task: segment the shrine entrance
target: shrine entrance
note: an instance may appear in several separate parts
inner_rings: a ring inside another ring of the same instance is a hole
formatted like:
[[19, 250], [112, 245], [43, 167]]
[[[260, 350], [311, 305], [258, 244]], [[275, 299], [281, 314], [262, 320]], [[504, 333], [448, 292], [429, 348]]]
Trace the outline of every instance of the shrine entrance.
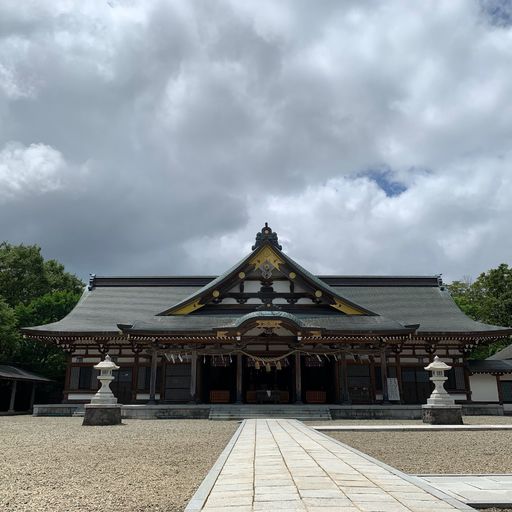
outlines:
[[285, 358], [276, 363], [276, 362], [265, 364], [259, 361], [243, 356], [243, 363], [242, 388], [243, 392], [242, 400], [246, 403], [275, 403], [286, 404], [292, 402], [293, 388], [293, 371], [291, 358]]

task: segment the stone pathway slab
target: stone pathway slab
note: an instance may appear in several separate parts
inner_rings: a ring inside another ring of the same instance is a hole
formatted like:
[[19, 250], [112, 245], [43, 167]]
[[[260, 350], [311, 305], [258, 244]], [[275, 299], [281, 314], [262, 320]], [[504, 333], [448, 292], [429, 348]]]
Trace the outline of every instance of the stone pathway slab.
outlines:
[[508, 507], [512, 506], [512, 474], [467, 475], [459, 474], [461, 475], [418, 475], [419, 478], [440, 490], [455, 497], [460, 500], [474, 507], [479, 507], [483, 508], [491, 506], [496, 507]]
[[276, 419], [259, 419], [255, 420], [245, 420], [186, 508], [186, 512], [243, 511], [272, 511], [276, 510], [319, 511], [339, 510], [351, 512], [449, 512], [473, 509], [450, 494], [438, 490], [422, 479], [407, 475], [321, 433], [296, 420]]

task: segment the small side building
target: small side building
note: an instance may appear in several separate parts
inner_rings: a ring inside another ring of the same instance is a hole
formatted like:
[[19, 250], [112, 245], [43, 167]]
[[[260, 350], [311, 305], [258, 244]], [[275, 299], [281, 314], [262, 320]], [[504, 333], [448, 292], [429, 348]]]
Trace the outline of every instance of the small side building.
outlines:
[[509, 346], [486, 359], [487, 360], [468, 361], [468, 365], [470, 376], [471, 399], [475, 403], [482, 403], [503, 405], [504, 414], [512, 414], [512, 345]]
[[0, 414], [12, 414], [20, 412], [31, 412], [33, 408], [35, 395], [36, 385], [41, 383], [52, 382], [47, 378], [17, 367], [9, 365], [0, 365]]

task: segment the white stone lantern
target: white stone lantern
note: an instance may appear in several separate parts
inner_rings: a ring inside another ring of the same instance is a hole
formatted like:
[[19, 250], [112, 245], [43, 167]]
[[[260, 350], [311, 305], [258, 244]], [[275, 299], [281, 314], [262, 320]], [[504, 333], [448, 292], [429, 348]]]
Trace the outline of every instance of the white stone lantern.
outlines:
[[422, 406], [422, 418], [424, 423], [435, 424], [462, 424], [462, 409], [461, 405], [456, 405], [454, 400], [447, 392], [443, 386], [447, 379], [445, 372], [451, 369], [451, 366], [447, 365], [436, 355], [433, 361], [427, 366], [424, 369], [432, 373], [430, 380], [435, 386], [433, 391], [426, 404]]
[[427, 404], [431, 405], [452, 406], [455, 404], [454, 400], [447, 392], [443, 386], [447, 379], [444, 373], [452, 368], [452, 367], [443, 362], [438, 356], [435, 356], [433, 361], [427, 366], [424, 369], [432, 373], [430, 380], [434, 385], [435, 387], [429, 399], [427, 400]]
[[91, 399], [91, 404], [117, 404], [117, 399], [112, 392], [110, 388], [110, 382], [115, 379], [112, 374], [113, 370], [117, 370], [120, 368], [111, 359], [109, 355], [107, 354], [104, 360], [93, 367], [99, 371], [98, 379], [101, 383], [101, 387]]

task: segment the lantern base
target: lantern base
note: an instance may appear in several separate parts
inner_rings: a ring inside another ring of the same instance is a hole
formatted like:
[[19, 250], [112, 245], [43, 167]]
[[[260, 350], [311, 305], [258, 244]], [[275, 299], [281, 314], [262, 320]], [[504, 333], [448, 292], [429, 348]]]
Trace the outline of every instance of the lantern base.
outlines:
[[450, 425], [463, 424], [462, 417], [462, 406], [458, 405], [442, 406], [422, 405], [422, 417], [423, 423], [438, 425]]
[[115, 425], [121, 425], [121, 404], [87, 404], [84, 406], [85, 410], [85, 416], [82, 425], [94, 426]]

